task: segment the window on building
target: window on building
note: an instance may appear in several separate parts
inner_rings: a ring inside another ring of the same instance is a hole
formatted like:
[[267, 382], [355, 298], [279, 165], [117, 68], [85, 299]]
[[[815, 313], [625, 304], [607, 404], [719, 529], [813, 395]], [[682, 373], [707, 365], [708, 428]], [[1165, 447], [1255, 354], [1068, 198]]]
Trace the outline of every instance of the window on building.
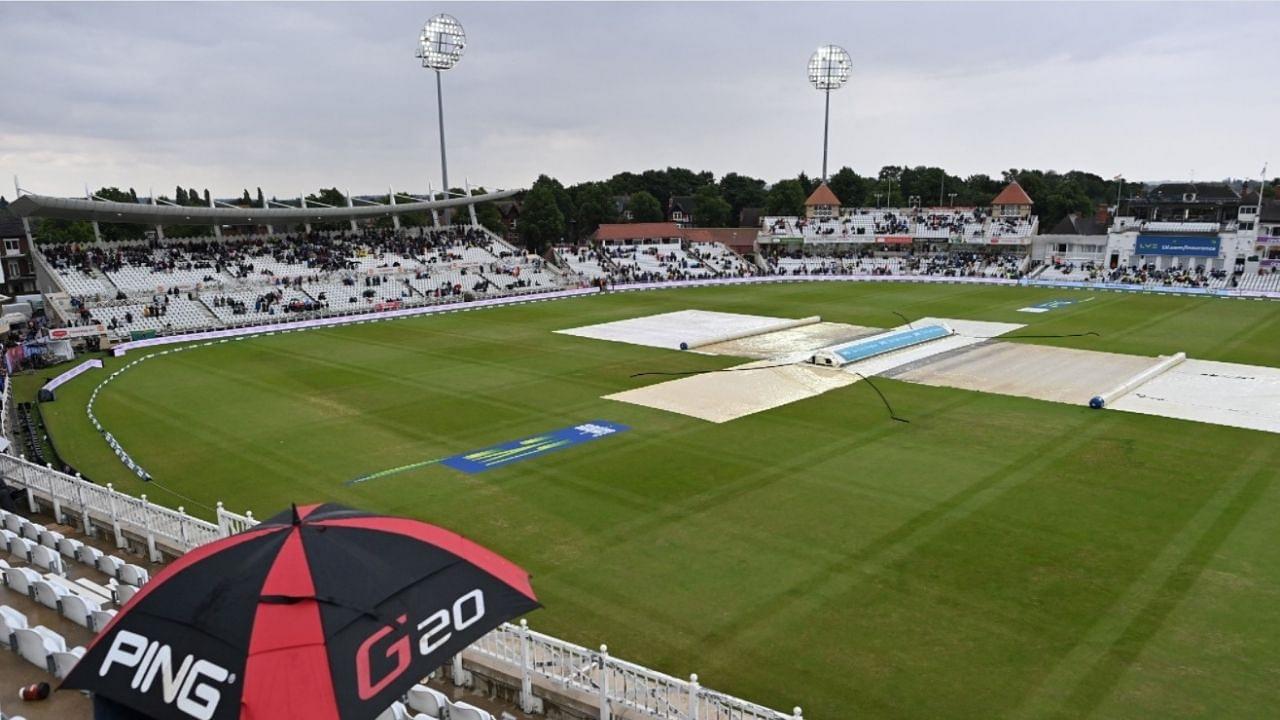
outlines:
[[21, 252], [20, 239], [18, 238], [6, 238], [4, 241], [4, 245], [6, 254], [15, 254]]
[[13, 278], [19, 277], [21, 275], [18, 261], [12, 260], [7, 263], [7, 269], [8, 277]]

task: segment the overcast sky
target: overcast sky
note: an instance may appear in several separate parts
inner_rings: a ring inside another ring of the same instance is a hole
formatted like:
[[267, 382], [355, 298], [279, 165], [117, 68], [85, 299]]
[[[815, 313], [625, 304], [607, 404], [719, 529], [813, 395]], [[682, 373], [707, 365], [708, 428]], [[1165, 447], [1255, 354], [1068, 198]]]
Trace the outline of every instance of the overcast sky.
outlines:
[[[359, 194], [440, 184], [433, 77], [413, 58], [419, 27], [437, 11], [455, 14], [469, 34], [465, 57], [443, 78], [451, 181], [524, 188], [543, 171], [567, 183], [670, 165], [778, 179], [821, 170], [822, 96], [806, 84], [805, 65], [816, 45], [835, 42], [849, 50], [855, 70], [848, 86], [832, 95], [831, 166], [872, 173], [885, 164], [938, 164], [963, 175], [1022, 166], [1150, 179], [1253, 177], [1267, 159], [1280, 171], [1280, 98], [1273, 52], [1280, 34], [1280, 4], [930, 3], [410, 3], [382, 4], [44, 4], [0, 3], [0, 170], [36, 193], [80, 195], [86, 182], [170, 193], [178, 183], [232, 196], [247, 186], [282, 198], [332, 184]], [[8, 176], [0, 193], [13, 197]]]

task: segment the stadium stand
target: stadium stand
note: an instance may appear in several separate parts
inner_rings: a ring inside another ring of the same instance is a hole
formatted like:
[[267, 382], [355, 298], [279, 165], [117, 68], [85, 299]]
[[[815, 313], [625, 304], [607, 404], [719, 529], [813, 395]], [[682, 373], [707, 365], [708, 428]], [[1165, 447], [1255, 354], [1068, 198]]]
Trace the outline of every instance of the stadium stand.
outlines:
[[693, 258], [701, 262], [714, 273], [720, 276], [740, 277], [746, 275], [752, 274], [752, 267], [740, 256], [721, 243], [715, 242], [696, 241], [689, 244], [688, 254]]
[[1280, 268], [1272, 271], [1260, 270], [1255, 273], [1244, 273], [1239, 279], [1237, 287], [1244, 290], [1251, 290], [1275, 292], [1280, 292]]
[[554, 249], [556, 259], [572, 274], [588, 282], [609, 276], [609, 272], [597, 251], [591, 246], [572, 247], [566, 246], [559, 246]]
[[[1105, 269], [1092, 262], [1077, 263], [1073, 262], [1061, 262], [1047, 265], [1035, 275], [1036, 279], [1054, 281], [1132, 285], [1142, 287], [1193, 288], [1221, 289], [1230, 286], [1230, 274], [1221, 269], [1207, 269], [1202, 265], [1189, 265], [1184, 267], [1159, 270], [1152, 265], [1123, 267], [1112, 269]], [[1243, 279], [1239, 287], [1245, 288]], [[1249, 287], [1244, 289], [1266, 289]]]
[[807, 218], [791, 216], [771, 216], [762, 218], [761, 239], [800, 238], [805, 243], [855, 243], [898, 242], [903, 238], [918, 241], [938, 241], [988, 245], [993, 239], [1028, 238], [1038, 230], [1037, 217], [991, 217], [985, 210], [978, 208], [846, 208], [839, 218]]
[[1016, 279], [1023, 276], [1028, 268], [1028, 259], [1024, 254], [1009, 252], [982, 253], [960, 252], [914, 254], [887, 257], [867, 250], [846, 252], [832, 252], [820, 255], [801, 251], [783, 252], [767, 256], [765, 262], [769, 273], [786, 276], [811, 275], [981, 277]]
[[482, 228], [457, 227], [444, 229], [383, 230], [228, 238], [91, 245], [43, 245], [39, 252], [52, 282], [66, 295], [61, 304], [55, 302], [66, 325], [104, 324], [110, 335], [122, 339], [139, 332], [171, 333], [349, 312], [462, 299], [468, 295], [492, 295], [561, 288], [568, 280], [539, 256], [525, 254]]

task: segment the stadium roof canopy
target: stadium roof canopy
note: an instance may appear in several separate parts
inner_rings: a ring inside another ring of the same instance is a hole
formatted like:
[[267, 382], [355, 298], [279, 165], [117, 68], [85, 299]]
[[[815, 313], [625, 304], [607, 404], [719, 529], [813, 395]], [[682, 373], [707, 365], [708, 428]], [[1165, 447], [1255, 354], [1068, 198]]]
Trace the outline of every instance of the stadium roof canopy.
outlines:
[[459, 207], [507, 198], [516, 194], [519, 190], [504, 190], [484, 194], [433, 201], [404, 202], [393, 205], [365, 205], [350, 207], [260, 208], [156, 205], [25, 194], [9, 203], [9, 210], [17, 216], [103, 222], [157, 225], [262, 225], [374, 218]]

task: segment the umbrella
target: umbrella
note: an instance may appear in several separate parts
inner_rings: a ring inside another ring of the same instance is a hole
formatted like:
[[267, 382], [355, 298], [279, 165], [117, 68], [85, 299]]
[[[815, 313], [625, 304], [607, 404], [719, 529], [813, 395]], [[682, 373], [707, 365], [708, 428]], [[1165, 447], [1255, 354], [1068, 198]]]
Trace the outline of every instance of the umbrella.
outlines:
[[160, 571], [100, 633], [60, 687], [90, 690], [118, 718], [122, 706], [155, 720], [282, 720], [288, 718], [363, 720], [376, 717], [418, 681], [494, 627], [539, 606], [525, 571], [502, 557], [445, 529], [409, 519], [375, 515], [332, 504], [296, 507], [239, 534], [198, 547]]

